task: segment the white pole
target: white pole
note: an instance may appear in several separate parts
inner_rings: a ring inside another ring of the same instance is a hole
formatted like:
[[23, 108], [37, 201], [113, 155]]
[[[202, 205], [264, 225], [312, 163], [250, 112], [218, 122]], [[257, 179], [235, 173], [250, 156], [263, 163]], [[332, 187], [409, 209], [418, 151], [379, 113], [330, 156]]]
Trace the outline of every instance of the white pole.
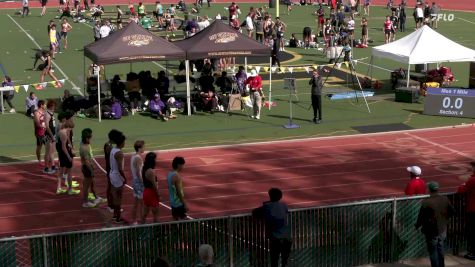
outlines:
[[189, 60], [185, 60], [186, 81], [187, 99], [187, 115], [190, 116], [191, 116], [191, 100], [190, 85], [189, 64]]
[[412, 65], [408, 64], [407, 78], [407, 82], [406, 87], [409, 87], [410, 77], [410, 66]]
[[98, 96], [98, 117], [100, 123], [101, 121], [101, 114], [102, 116], [101, 107], [101, 94], [100, 71], [100, 66], [98, 66], [97, 76], [97, 80]]
[[371, 56], [369, 68], [368, 72], [369, 72], [370, 79], [372, 82], [373, 74], [373, 57]]
[[269, 105], [268, 109], [271, 110], [272, 102], [272, 58], [271, 56], [269, 63], [269, 101], [268, 99]]

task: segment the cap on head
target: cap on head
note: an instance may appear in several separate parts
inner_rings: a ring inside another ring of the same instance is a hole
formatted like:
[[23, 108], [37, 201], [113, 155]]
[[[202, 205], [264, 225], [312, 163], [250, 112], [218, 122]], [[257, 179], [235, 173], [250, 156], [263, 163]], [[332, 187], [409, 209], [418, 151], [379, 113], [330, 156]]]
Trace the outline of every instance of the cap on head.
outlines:
[[422, 171], [420, 167], [416, 166], [409, 166], [411, 167], [407, 167], [407, 171], [417, 176], [420, 175], [421, 175]]
[[253, 69], [254, 70], [251, 70], [250, 78], [251, 77], [256, 77], [257, 75], [257, 71]]
[[430, 193], [433, 193], [438, 192], [439, 188], [439, 184], [437, 182], [431, 181], [433, 182], [429, 182], [427, 187], [428, 187]]

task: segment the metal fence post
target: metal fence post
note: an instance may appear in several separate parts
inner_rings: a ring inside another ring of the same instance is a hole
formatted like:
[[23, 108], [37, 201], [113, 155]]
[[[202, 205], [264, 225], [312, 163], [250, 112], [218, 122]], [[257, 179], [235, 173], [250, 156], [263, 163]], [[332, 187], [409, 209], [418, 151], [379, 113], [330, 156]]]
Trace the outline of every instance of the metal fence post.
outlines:
[[397, 224], [396, 220], [397, 216], [397, 200], [395, 197], [392, 202], [392, 207], [391, 228], [391, 236], [390, 249], [391, 247], [390, 254], [390, 261], [394, 261], [395, 260], [394, 258], [396, 246], [396, 232]]
[[228, 246], [229, 252], [228, 250], [229, 260], [229, 266], [231, 267], [235, 266], [233, 265], [234, 261], [234, 257], [233, 238], [234, 233], [233, 228], [233, 219], [230, 215], [227, 219], [228, 225]]
[[47, 247], [46, 236], [43, 235], [42, 237], [43, 253], [43, 261], [44, 267], [48, 267], [47, 249]]

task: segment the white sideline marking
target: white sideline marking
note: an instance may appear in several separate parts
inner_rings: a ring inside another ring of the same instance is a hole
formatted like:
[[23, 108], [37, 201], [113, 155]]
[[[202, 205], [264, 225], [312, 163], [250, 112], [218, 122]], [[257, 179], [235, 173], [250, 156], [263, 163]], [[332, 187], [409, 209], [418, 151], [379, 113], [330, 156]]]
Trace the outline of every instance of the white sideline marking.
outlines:
[[[84, 96], [79, 87], [71, 80], [69, 78], [59, 66], [53, 61], [52, 60], [52, 64], [58, 69], [65, 79], [69, 81], [73, 87], [72, 89], [76, 90], [81, 96]], [[8, 14], [7, 16], [20, 28], [31, 41], [35, 44], [38, 49], [42, 49], [42, 48], [30, 34], [13, 18]]]
[[456, 154], [472, 160], [475, 160], [475, 156], [471, 156], [465, 153], [448, 147], [429, 140], [427, 140], [418, 136], [409, 133], [405, 133], [405, 135], [407, 135], [413, 138], [429, 144], [439, 147]]

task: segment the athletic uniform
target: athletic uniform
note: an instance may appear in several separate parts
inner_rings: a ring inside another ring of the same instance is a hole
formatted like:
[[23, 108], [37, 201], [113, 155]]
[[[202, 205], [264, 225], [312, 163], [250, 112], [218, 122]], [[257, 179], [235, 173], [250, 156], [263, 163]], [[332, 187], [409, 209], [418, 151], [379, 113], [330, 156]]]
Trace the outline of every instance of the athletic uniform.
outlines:
[[67, 38], [68, 30], [70, 26], [70, 24], [68, 23], [64, 23], [63, 22], [62, 27], [60, 35], [61, 39], [65, 39]]
[[113, 200], [113, 204], [117, 206], [120, 206], [122, 201], [122, 195], [123, 191], [124, 179], [121, 175], [119, 171], [119, 166], [117, 161], [115, 158], [116, 153], [117, 153], [122, 150], [118, 148], [115, 147], [111, 150], [110, 155], [110, 170], [109, 177], [111, 185], [111, 192]]
[[[143, 182], [144, 190], [143, 197], [144, 205], [147, 207], [151, 207], [155, 208], [159, 206], [159, 197], [155, 191], [153, 183], [144, 177]], [[156, 177], [154, 177], [155, 179], [156, 181]]]
[[[91, 163], [92, 164], [87, 165], [83, 164], [81, 166], [81, 170], [84, 177], [85, 178], [93, 178], [94, 176], [94, 171], [93, 166], [91, 160], [93, 158], [92, 149], [89, 143], [88, 146], [88, 150], [86, 154], [81, 150], [80, 151], [80, 157]], [[82, 142], [81, 145], [83, 145]]]
[[137, 172], [140, 172], [143, 166], [143, 164], [140, 165], [138, 171], [134, 163], [136, 159], [140, 159], [140, 155], [136, 154], [132, 156], [131, 161], [131, 170], [133, 179], [132, 183], [134, 194], [133, 192], [134, 197], [138, 199], [142, 199], [144, 194], [144, 182], [140, 176], [137, 176]]
[[57, 122], [54, 116], [54, 113], [49, 111], [50, 110], [46, 110], [47, 113], [50, 119], [49, 120], [49, 129], [51, 130], [52, 136], [48, 137], [52, 139], [49, 140], [56, 140], [57, 133], [58, 131], [56, 126], [57, 124]]
[[[63, 144], [59, 134], [57, 136], [56, 149], [58, 154], [58, 158], [60, 163], [60, 167], [71, 169], [73, 165], [73, 160], [70, 161], [64, 151], [62, 146]], [[69, 139], [66, 144], [66, 148], [67, 152], [71, 158], [72, 159], [73, 159], [72, 148], [71, 142]]]
[[110, 153], [113, 147], [113, 144], [110, 142], [108, 142], [104, 144], [104, 152], [106, 167], [106, 171], [107, 185], [106, 194], [108, 205], [111, 209], [112, 207], [113, 200], [112, 197], [111, 188], [111, 184], [109, 176], [110, 172]]
[[34, 127], [35, 132], [36, 142], [37, 146], [45, 145], [49, 140], [47, 136], [46, 135], [45, 120], [45, 116], [44, 112], [41, 112], [39, 119], [40, 126], [37, 126], [35, 123], [35, 129]]
[[390, 34], [392, 30], [392, 22], [390, 21], [385, 21], [384, 24], [385, 34]]
[[[177, 190], [178, 190], [173, 183], [173, 176], [177, 175], [177, 171], [170, 171], [167, 176], [167, 182], [169, 191], [170, 205], [172, 209], [172, 215], [173, 217], [184, 218], [186, 217], [186, 210], [183, 203], [182, 202], [178, 196], [178, 194]], [[182, 190], [182, 195], [184, 195]]]

